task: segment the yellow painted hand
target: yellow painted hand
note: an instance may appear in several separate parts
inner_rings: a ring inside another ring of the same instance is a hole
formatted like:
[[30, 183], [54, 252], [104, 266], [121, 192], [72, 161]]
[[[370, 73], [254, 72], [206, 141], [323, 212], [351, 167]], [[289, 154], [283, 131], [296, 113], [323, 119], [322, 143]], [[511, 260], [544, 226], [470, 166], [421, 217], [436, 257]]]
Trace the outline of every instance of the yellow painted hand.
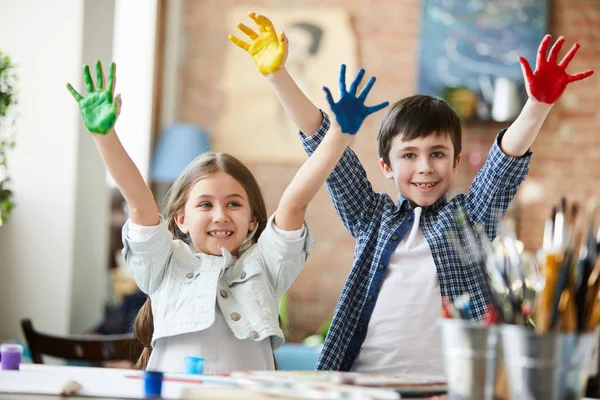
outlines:
[[264, 75], [268, 75], [279, 70], [285, 64], [285, 60], [287, 56], [287, 39], [282, 31], [278, 36], [272, 23], [267, 17], [250, 12], [249, 17], [254, 20], [259, 29], [259, 34], [249, 27], [239, 22], [236, 26], [252, 40], [250, 44], [230, 34], [228, 39], [241, 48], [247, 51], [252, 57], [260, 72]]

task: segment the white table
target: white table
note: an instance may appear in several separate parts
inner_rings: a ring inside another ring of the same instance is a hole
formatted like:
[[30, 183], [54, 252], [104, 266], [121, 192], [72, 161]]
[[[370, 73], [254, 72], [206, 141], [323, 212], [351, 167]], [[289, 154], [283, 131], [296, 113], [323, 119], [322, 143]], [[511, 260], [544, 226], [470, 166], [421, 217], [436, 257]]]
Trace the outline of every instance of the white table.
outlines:
[[[64, 385], [70, 381], [77, 381], [82, 387], [77, 397], [71, 395], [70, 399], [81, 399], [90, 397], [106, 399], [144, 399], [143, 372], [130, 370], [117, 369], [29, 364], [21, 364], [21, 371], [0, 371], [0, 399], [30, 400], [37, 399], [63, 399], [59, 395]], [[361, 392], [361, 394], [377, 395], [377, 399], [392, 400], [399, 398], [398, 394], [392, 390], [379, 389], [350, 385], [336, 385], [324, 383], [300, 385], [283, 380], [269, 383], [261, 383], [245, 377], [230, 378], [199, 375], [165, 374], [162, 393], [162, 399], [179, 399], [185, 393], [189, 394], [189, 399], [229, 399], [233, 398], [248, 399], [285, 399], [298, 393], [316, 393], [317, 398], [321, 398], [323, 387], [350, 392]], [[266, 396], [264, 391], [276, 391], [278, 396]]]
[[[138, 371], [119, 369], [80, 367], [47, 365], [21, 364], [21, 371], [0, 371], [0, 400], [8, 399], [15, 400], [30, 400], [39, 399], [43, 400], [66, 399], [58, 395], [61, 389], [68, 381], [73, 380], [81, 384], [82, 388], [78, 396], [70, 396], [71, 400], [88, 399], [92, 397], [102, 399], [142, 399], [144, 394], [142, 372]], [[257, 392], [245, 391], [247, 389], [232, 386], [233, 378], [170, 374], [166, 374], [163, 383], [163, 399], [179, 399], [184, 392], [197, 391], [198, 395], [190, 398], [221, 399], [242, 398], [240, 399], [265, 398], [260, 396], [252, 396]], [[213, 397], [213, 393], [220, 394]]]
[[[119, 369], [45, 365], [22, 364], [20, 371], [0, 371], [0, 398], [9, 398], [3, 395], [9, 394], [10, 398], [15, 398], [14, 394], [33, 395], [58, 396], [62, 388], [68, 381], [73, 380], [79, 383], [83, 387], [79, 394], [83, 396], [106, 398], [139, 399], [144, 397], [143, 380], [139, 371]], [[179, 399], [184, 390], [202, 387], [223, 387], [220, 384], [201, 382], [199, 377], [189, 376], [187, 382], [172, 381], [166, 378], [163, 382], [163, 399]], [[30, 396], [22, 398], [36, 398]]]

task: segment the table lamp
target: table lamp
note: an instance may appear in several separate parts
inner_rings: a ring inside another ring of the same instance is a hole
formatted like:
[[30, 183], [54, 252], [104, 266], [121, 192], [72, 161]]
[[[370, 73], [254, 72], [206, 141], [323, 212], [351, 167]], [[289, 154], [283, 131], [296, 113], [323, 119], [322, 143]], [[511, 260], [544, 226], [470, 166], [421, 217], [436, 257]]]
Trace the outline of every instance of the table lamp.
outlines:
[[164, 129], [159, 138], [152, 160], [150, 172], [151, 179], [155, 182], [174, 182], [176, 179], [189, 163], [199, 155], [210, 150], [210, 138], [207, 132], [202, 128], [196, 125], [181, 123], [176, 123]]

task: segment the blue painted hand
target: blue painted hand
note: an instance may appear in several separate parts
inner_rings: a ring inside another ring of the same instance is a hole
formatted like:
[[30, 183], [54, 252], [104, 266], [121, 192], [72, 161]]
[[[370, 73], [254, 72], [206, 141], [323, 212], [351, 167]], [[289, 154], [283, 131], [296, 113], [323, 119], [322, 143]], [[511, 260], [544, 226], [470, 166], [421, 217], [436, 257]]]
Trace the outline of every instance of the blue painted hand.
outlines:
[[350, 87], [349, 91], [346, 90], [346, 84], [345, 79], [346, 67], [343, 63], [341, 66], [339, 81], [341, 98], [338, 102], [334, 102], [330, 91], [327, 87], [323, 87], [328, 101], [332, 111], [336, 116], [336, 120], [340, 126], [343, 133], [355, 135], [357, 133], [365, 119], [371, 114], [376, 112], [388, 106], [389, 102], [384, 102], [377, 105], [368, 107], [364, 103], [376, 79], [372, 76], [358, 97], [355, 96], [359, 85], [365, 73], [365, 69], [360, 69]]

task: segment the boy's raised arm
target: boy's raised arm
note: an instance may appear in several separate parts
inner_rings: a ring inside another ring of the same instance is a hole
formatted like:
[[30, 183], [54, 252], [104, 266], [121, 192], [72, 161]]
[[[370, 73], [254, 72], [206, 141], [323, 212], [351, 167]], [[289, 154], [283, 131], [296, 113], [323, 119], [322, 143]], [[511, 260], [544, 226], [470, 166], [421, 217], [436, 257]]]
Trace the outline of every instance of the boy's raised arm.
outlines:
[[506, 155], [517, 157], [523, 156], [532, 145], [552, 107], [560, 97], [569, 83], [584, 79], [593, 74], [592, 70], [572, 75], [567, 74], [566, 69], [579, 48], [579, 44], [574, 44], [559, 64], [557, 61], [559, 52], [565, 40], [562, 36], [555, 43], [547, 56], [549, 45], [552, 39], [550, 35], [546, 35], [540, 45], [538, 52], [535, 71], [532, 71], [531, 67], [526, 59], [522, 57], [519, 58], [523, 71], [527, 91], [529, 98], [522, 111], [518, 117], [505, 133], [500, 144], [501, 148]]
[[526, 59], [520, 58], [529, 99], [518, 117], [501, 138], [497, 146], [493, 146], [486, 162], [477, 175], [466, 198], [467, 213], [472, 222], [483, 225], [491, 240], [497, 235], [498, 221], [505, 213], [527, 173], [529, 162], [528, 151], [539, 133], [540, 129], [554, 104], [559, 98], [569, 83], [591, 76], [592, 70], [571, 76], [565, 70], [580, 46], [574, 45], [561, 62], [557, 63], [558, 54], [565, 38], [559, 38], [546, 57], [551, 38], [548, 34], [542, 41], [539, 47], [535, 72], [531, 68]]

